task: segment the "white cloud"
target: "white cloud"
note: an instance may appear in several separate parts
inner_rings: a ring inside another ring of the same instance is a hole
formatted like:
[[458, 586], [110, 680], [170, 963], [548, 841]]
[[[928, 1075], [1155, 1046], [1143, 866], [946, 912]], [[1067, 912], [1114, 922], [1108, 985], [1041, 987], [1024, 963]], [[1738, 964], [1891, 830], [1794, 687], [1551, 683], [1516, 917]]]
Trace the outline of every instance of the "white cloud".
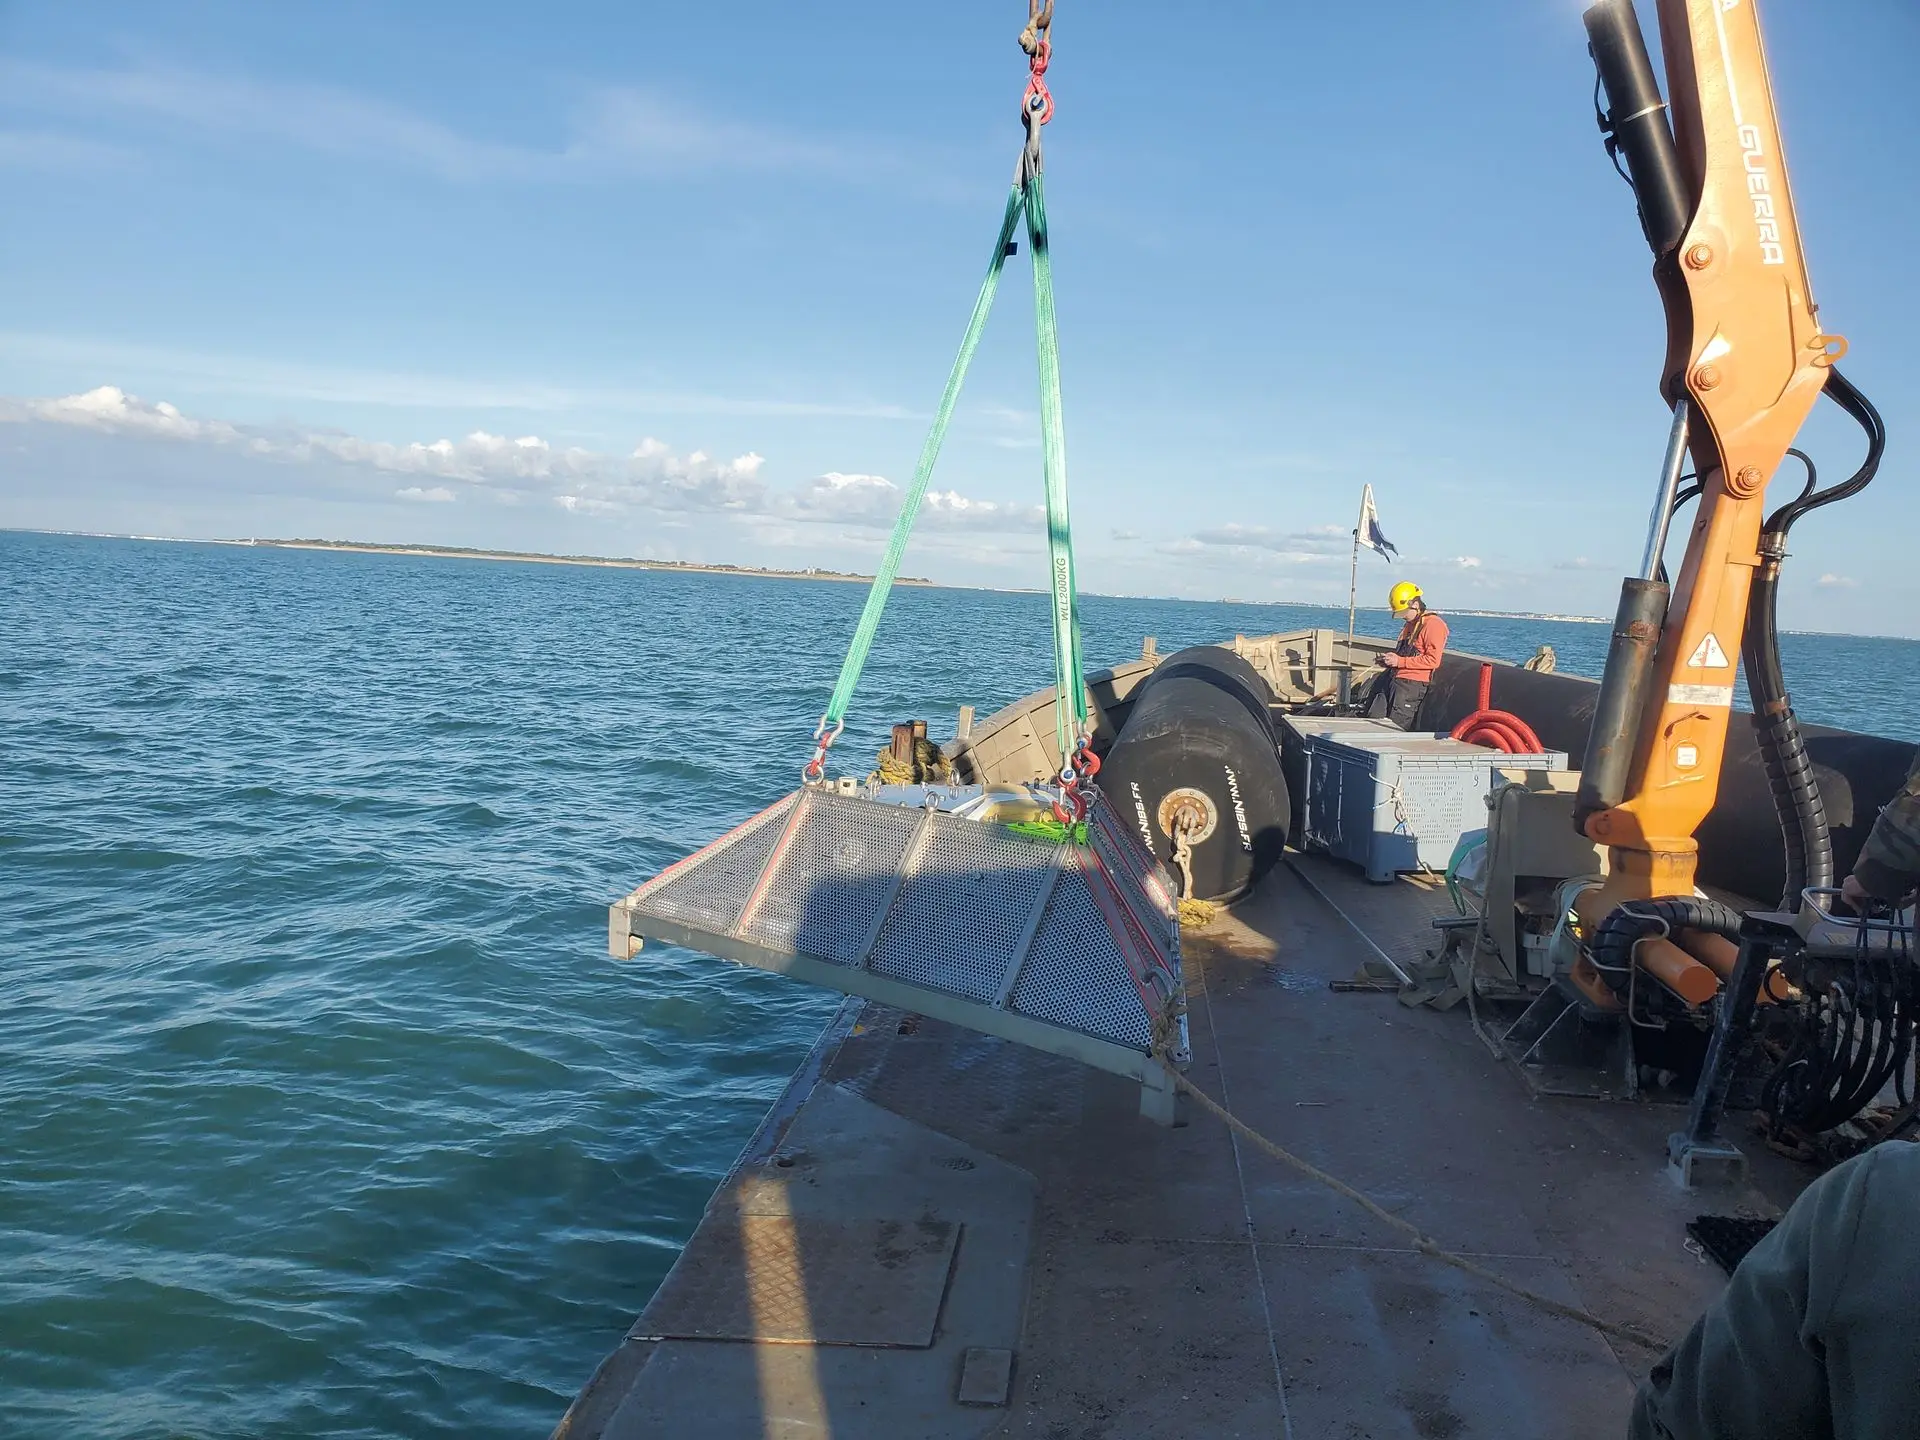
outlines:
[[510, 380], [492, 380], [288, 363], [255, 356], [222, 355], [94, 338], [0, 331], [0, 351], [30, 366], [57, 365], [143, 374], [179, 391], [417, 409], [464, 411], [483, 409], [545, 413], [600, 409], [683, 414], [919, 420], [927, 417], [913, 410], [868, 399], [824, 400], [600, 387], [574, 387]]
[[0, 168], [69, 172], [125, 166], [136, 159], [134, 152], [119, 145], [72, 135], [42, 130], [0, 130]]
[[1168, 542], [1162, 542], [1153, 546], [1155, 553], [1166, 556], [1182, 558], [1203, 554], [1208, 548], [1206, 544], [1194, 537], [1184, 537]]
[[[827, 472], [795, 492], [770, 494], [761, 513], [780, 518], [841, 521], [885, 528], [893, 525], [902, 498], [900, 488], [883, 476]], [[960, 531], [1018, 531], [1038, 528], [1045, 520], [1041, 507], [972, 499], [952, 490], [928, 490], [923, 498], [917, 522], [933, 528]]]
[[572, 494], [562, 494], [554, 497], [554, 503], [568, 512], [591, 515], [610, 515], [618, 513], [621, 507], [614, 502], [599, 500]]
[[1821, 574], [1816, 583], [1820, 588], [1833, 589], [1854, 589], [1858, 587], [1859, 582], [1854, 578], [1829, 572]]
[[1561, 570], [1580, 571], [1598, 568], [1587, 556], [1578, 556], [1571, 559], [1555, 562], [1554, 569]]
[[1470, 556], [1460, 556], [1454, 558], [1452, 564], [1461, 569], [1476, 569], [1481, 567], [1482, 562], [1478, 557]]
[[1142, 538], [1140, 532], [1129, 529], [1115, 528], [1111, 532], [1111, 539], [1116, 542], [1127, 542], [1136, 541]]
[[[572, 513], [601, 516], [637, 509], [657, 514], [716, 513], [778, 521], [838, 523], [880, 529], [892, 526], [902, 497], [898, 486], [880, 475], [827, 472], [796, 490], [773, 489], [761, 477], [765, 457], [751, 452], [721, 462], [698, 449], [683, 456], [650, 436], [624, 456], [553, 444], [538, 435], [503, 436], [477, 430], [458, 440], [394, 443], [332, 431], [272, 430], [190, 418], [168, 402], [149, 403], [110, 385], [87, 392], [53, 399], [0, 401], [0, 423], [44, 423], [212, 447], [283, 465], [316, 467], [330, 465], [444, 482], [403, 486], [394, 497], [410, 502], [449, 503], [467, 493], [509, 504], [544, 499]], [[953, 490], [928, 490], [919, 521], [933, 531], [992, 532], [1037, 531], [1045, 517], [1041, 508], [971, 498]]]
[[1351, 556], [1352, 532], [1342, 526], [1328, 525], [1301, 531], [1279, 531], [1266, 526], [1241, 524], [1236, 522], [1196, 532], [1190, 539], [1194, 550], [1208, 548], [1232, 550], [1244, 555], [1260, 554], [1286, 564], [1314, 564]]
[[[14, 107], [98, 123], [103, 116], [130, 117], [246, 141], [268, 140], [318, 153], [417, 169], [451, 182], [531, 181], [578, 182], [632, 174], [708, 174], [723, 169], [769, 175], [804, 174], [857, 183], [896, 182], [926, 189], [930, 184], [909, 156], [864, 133], [813, 136], [786, 127], [716, 116], [687, 99], [639, 87], [602, 87], [587, 90], [563, 117], [557, 143], [539, 145], [475, 138], [431, 117], [349, 89], [298, 82], [267, 81], [160, 66], [88, 70], [14, 61], [0, 63], [0, 90]], [[123, 122], [116, 139], [133, 133]]]
[[148, 404], [128, 395], [115, 386], [102, 386], [86, 393], [54, 398], [19, 401], [26, 417], [59, 424], [123, 433], [132, 432], [184, 440], [197, 440], [230, 443], [241, 439], [240, 431], [224, 422], [190, 420], [170, 403]]

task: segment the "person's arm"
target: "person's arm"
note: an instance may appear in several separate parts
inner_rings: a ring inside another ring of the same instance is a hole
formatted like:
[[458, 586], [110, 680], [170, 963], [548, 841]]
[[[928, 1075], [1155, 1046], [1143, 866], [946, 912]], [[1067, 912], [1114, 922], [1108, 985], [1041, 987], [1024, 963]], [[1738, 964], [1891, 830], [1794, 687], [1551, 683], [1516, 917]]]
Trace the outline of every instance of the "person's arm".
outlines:
[[1797, 1200], [1781, 1223], [1741, 1261], [1726, 1288], [1638, 1389], [1629, 1428], [1629, 1440], [1819, 1440], [1834, 1435], [1823, 1331], [1836, 1294], [1849, 1282], [1848, 1267], [1865, 1202], [1874, 1151], [1870, 1151], [1820, 1177]]
[[1397, 644], [1405, 642], [1407, 631], [1405, 625], [1396, 645], [1396, 649], [1382, 654], [1379, 662], [1387, 669], [1391, 671], [1399, 668], [1405, 663], [1407, 657], [1398, 653]]
[[1886, 901], [1897, 901], [1913, 890], [1920, 879], [1920, 759], [1917, 759], [1903, 786], [1881, 811], [1843, 888], [1843, 895], [1852, 903], [1870, 897]]
[[1416, 641], [1422, 668], [1430, 675], [1436, 671], [1442, 659], [1449, 633], [1445, 620], [1431, 615], [1422, 627]]

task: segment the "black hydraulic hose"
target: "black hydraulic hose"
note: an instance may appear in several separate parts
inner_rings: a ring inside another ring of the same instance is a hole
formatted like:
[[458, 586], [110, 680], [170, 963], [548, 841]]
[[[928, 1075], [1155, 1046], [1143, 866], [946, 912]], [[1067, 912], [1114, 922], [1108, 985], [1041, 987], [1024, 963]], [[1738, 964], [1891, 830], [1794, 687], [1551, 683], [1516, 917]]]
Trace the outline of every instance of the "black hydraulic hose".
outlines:
[[[1704, 487], [1697, 473], [1689, 472], [1679, 476], [1668, 522], [1670, 534], [1676, 517], [1684, 506], [1700, 497]], [[1663, 583], [1668, 583], [1669, 577], [1663, 557], [1658, 566], [1656, 578]]]
[[1903, 1058], [1904, 1038], [1907, 1027], [1906, 1007], [1900, 1003], [1898, 978], [1892, 960], [1882, 955], [1875, 962], [1875, 1011], [1878, 1021], [1877, 1042], [1871, 1066], [1855, 1091], [1849, 1116], [1870, 1105], [1893, 1077]]
[[1623, 903], [1608, 914], [1597, 928], [1588, 948], [1590, 960], [1612, 989], [1624, 995], [1630, 984], [1636, 944], [1650, 936], [1672, 936], [1683, 929], [1701, 930], [1739, 943], [1741, 918], [1736, 911], [1720, 902], [1692, 897], [1668, 897]]
[[1770, 1117], [1776, 1134], [1788, 1124], [1808, 1133], [1823, 1132], [1850, 1117], [1852, 1111], [1840, 1111], [1851, 1062], [1861, 1043], [1859, 1010], [1847, 985], [1835, 984], [1811, 1012], [1798, 1039], [1763, 1088], [1762, 1108]]
[[1790, 1045], [1763, 1086], [1759, 1108], [1770, 1118], [1772, 1135], [1777, 1139], [1785, 1125], [1798, 1123], [1795, 1117], [1806, 1109], [1807, 1099], [1825, 1073], [1825, 1064], [1816, 1062], [1830, 1036], [1834, 1021], [1831, 1006], [1822, 1007], [1810, 996], [1803, 1004], [1809, 1007]]
[[1817, 472], [1811, 459], [1797, 449], [1788, 451], [1805, 465], [1807, 478], [1799, 498], [1774, 516], [1781, 528], [1769, 524], [1759, 543], [1761, 561], [1749, 594], [1742, 656], [1752, 703], [1757, 749], [1767, 776], [1783, 839], [1784, 879], [1781, 907], [1796, 912], [1806, 888], [1831, 888], [1834, 880], [1831, 832], [1813, 767], [1791, 706], [1779, 657], [1777, 614], [1778, 588], [1788, 529], [1817, 490]]
[[1886, 1058], [1890, 1028], [1882, 991], [1873, 961], [1856, 953], [1853, 986], [1849, 996], [1853, 1007], [1852, 1050], [1845, 1056], [1846, 1066], [1829, 1100], [1819, 1113], [1822, 1130], [1839, 1124], [1868, 1102], [1885, 1081], [1876, 1074]]
[[1896, 1101], [1902, 1109], [1911, 1103], [1908, 1085], [1908, 1074], [1914, 1051], [1915, 1032], [1914, 1009], [1920, 998], [1920, 983], [1916, 983], [1915, 960], [1909, 940], [1894, 968], [1895, 975], [1894, 1001], [1897, 1017], [1897, 1047], [1892, 1066]]
[[1874, 479], [1884, 454], [1886, 439], [1884, 422], [1877, 409], [1835, 366], [1828, 369], [1823, 392], [1859, 424], [1866, 436], [1867, 452], [1860, 466], [1848, 480], [1823, 491], [1814, 491], [1811, 486], [1765, 521], [1764, 531], [1785, 534], [1797, 520], [1814, 510], [1858, 494]]
[[1811, 1135], [1833, 1129], [1860, 1114], [1892, 1082], [1899, 1105], [1908, 1105], [1907, 1071], [1915, 1052], [1916, 1008], [1920, 1006], [1920, 982], [1915, 973], [1910, 937], [1892, 954], [1874, 952], [1864, 936], [1848, 973], [1829, 976], [1818, 994], [1809, 994], [1797, 1037], [1762, 1089], [1761, 1108], [1769, 1116], [1776, 1136], [1789, 1125]]
[[1805, 888], [1830, 888], [1834, 882], [1831, 830], [1811, 761], [1790, 704], [1778, 651], [1777, 610], [1778, 585], [1789, 533], [1795, 522], [1814, 510], [1858, 494], [1874, 479], [1885, 451], [1885, 425], [1875, 406], [1836, 368], [1829, 368], [1824, 392], [1859, 424], [1866, 436], [1867, 452], [1858, 470], [1845, 482], [1820, 491], [1814, 464], [1802, 451], [1788, 451], [1806, 466], [1807, 477], [1800, 493], [1766, 520], [1759, 546], [1761, 562], [1750, 593], [1742, 656], [1752, 702], [1757, 745], [1781, 825], [1785, 865], [1782, 908], [1797, 912]]

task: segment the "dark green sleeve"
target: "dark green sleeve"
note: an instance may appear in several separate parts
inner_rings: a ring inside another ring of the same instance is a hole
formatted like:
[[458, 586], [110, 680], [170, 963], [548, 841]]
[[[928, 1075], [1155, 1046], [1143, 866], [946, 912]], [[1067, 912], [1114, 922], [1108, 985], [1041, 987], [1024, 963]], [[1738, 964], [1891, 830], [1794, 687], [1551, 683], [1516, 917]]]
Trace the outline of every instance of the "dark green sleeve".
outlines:
[[1654, 1369], [1637, 1394], [1629, 1434], [1632, 1440], [1820, 1440], [1834, 1436], [1823, 1330], [1832, 1295], [1843, 1288], [1865, 1191], [1865, 1172], [1856, 1160], [1833, 1170], [1808, 1187], [1780, 1224], [1739, 1265], [1724, 1291], [1698, 1319], [1688, 1334]]
[[1920, 761], [1918, 757], [1901, 790], [1887, 803], [1876, 820], [1854, 866], [1853, 874], [1869, 893], [1883, 900], [1898, 900], [1920, 883]]

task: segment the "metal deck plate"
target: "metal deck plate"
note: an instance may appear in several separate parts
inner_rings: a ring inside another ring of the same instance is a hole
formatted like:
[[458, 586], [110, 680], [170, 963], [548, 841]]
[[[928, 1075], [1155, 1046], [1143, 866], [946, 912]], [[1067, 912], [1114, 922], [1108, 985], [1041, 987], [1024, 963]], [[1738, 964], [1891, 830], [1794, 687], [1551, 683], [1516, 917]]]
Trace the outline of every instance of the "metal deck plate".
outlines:
[[1686, 1224], [1686, 1230], [1727, 1274], [1731, 1275], [1746, 1255], [1779, 1225], [1777, 1220], [1733, 1216], [1701, 1215]]
[[962, 1226], [946, 1220], [834, 1219], [801, 1216], [749, 1214], [702, 1224], [629, 1337], [646, 1340], [687, 1339], [907, 1348], [931, 1346]]

